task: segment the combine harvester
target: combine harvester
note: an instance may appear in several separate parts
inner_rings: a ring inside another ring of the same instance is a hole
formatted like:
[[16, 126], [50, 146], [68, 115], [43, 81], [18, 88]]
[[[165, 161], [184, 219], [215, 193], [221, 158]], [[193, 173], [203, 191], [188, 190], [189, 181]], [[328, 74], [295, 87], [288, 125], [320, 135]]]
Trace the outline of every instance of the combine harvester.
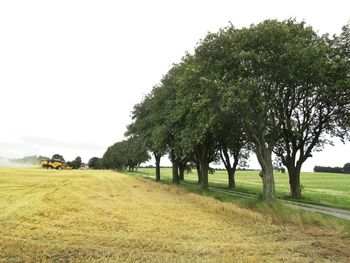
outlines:
[[42, 167], [50, 170], [51, 169], [56, 169], [58, 170], [67, 169], [69, 170], [73, 168], [68, 166], [65, 163], [58, 159], [52, 159], [50, 160], [41, 160], [40, 163]]

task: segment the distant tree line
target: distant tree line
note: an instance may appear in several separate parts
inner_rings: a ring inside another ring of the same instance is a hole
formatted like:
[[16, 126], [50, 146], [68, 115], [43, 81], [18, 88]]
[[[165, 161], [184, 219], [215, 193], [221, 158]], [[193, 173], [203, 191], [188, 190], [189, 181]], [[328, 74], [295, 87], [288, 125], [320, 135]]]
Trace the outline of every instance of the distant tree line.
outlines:
[[[14, 159], [10, 159], [11, 162], [22, 164], [38, 165], [39, 164], [41, 160], [58, 160], [64, 163], [68, 166], [73, 168], [74, 169], [79, 169], [82, 163], [82, 160], [80, 156], [77, 156], [74, 160], [70, 161], [65, 161], [63, 155], [59, 154], [55, 154], [50, 158], [45, 156], [39, 155], [26, 156], [26, 157]], [[93, 158], [90, 158], [88, 164], [90, 169], [102, 169], [104, 168], [102, 158], [95, 157], [91, 157]]]
[[[66, 163], [66, 165], [73, 168], [74, 169], [78, 169], [81, 167], [82, 161], [81, 157], [79, 156], [77, 156], [74, 160], [65, 162], [65, 161], [62, 155], [58, 154], [54, 154], [52, 157], [52, 159], [56, 159], [61, 160], [61, 161]], [[93, 157], [89, 159], [88, 164], [89, 168], [92, 169], [103, 169], [102, 158], [94, 157]]]
[[341, 173], [350, 174], [350, 163], [346, 163], [343, 167], [333, 167], [315, 166], [314, 168], [314, 172], [318, 172], [333, 173]]
[[[102, 162], [102, 158], [95, 157], [91, 157], [93, 158], [90, 158], [87, 164], [90, 169], [102, 169], [104, 168]], [[66, 162], [66, 165], [73, 168], [74, 169], [78, 169], [81, 167], [82, 161], [81, 157], [79, 156], [77, 156], [74, 160]]]
[[[303, 164], [315, 151], [319, 151], [327, 144], [332, 142], [324, 136], [338, 137], [344, 141], [349, 138], [350, 112], [350, 26], [346, 25], [339, 36], [318, 35], [313, 28], [302, 22], [268, 20], [246, 28], [238, 29], [231, 25], [214, 33], [210, 33], [197, 45], [193, 54], [185, 54], [180, 63], [174, 64], [161, 80], [141, 102], [135, 105], [132, 114], [132, 122], [129, 126], [125, 135], [130, 139], [138, 142], [138, 146], [144, 154], [148, 151], [153, 154], [156, 166], [156, 180], [160, 180], [160, 159], [167, 154], [172, 163], [172, 176], [174, 184], [183, 179], [183, 172], [188, 162], [193, 162], [197, 168], [198, 182], [204, 190], [208, 190], [208, 180], [209, 164], [221, 160], [227, 170], [228, 178], [228, 187], [235, 188], [235, 172], [239, 166], [244, 166], [251, 151], [255, 154], [261, 167], [260, 175], [262, 180], [264, 199], [275, 199], [275, 191], [273, 154], [288, 171], [291, 197], [297, 198], [301, 196], [300, 172]], [[132, 161], [127, 149], [128, 140], [109, 147], [103, 158], [104, 165], [108, 168], [130, 169], [147, 157]]]

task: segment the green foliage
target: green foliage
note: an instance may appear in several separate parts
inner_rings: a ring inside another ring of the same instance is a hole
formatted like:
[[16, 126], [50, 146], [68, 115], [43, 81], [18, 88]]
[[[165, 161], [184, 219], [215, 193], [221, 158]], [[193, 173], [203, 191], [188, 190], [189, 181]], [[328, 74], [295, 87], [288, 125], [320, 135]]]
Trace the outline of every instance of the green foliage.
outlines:
[[314, 172], [318, 172], [331, 173], [342, 173], [344, 172], [342, 167], [329, 167], [319, 166], [315, 166], [314, 168]]
[[94, 157], [90, 158], [90, 159], [88, 163], [89, 167], [89, 168], [98, 169], [102, 169], [103, 167], [102, 159], [97, 157]]
[[314, 172], [319, 173], [343, 173], [343, 168], [341, 167], [332, 167], [326, 166], [328, 167], [322, 166], [315, 166], [314, 168]]
[[79, 169], [82, 162], [81, 158], [82, 157], [78, 156], [71, 162], [71, 164], [74, 170], [75, 169]]
[[[312, 152], [319, 150], [331, 140], [325, 139], [325, 135], [337, 136], [344, 140], [350, 136], [350, 50], [350, 25], [345, 26], [341, 34], [332, 38], [318, 35], [310, 26], [291, 19], [284, 21], [268, 20], [248, 28], [236, 29], [231, 25], [214, 33], [210, 33], [198, 44], [193, 55], [185, 54], [180, 63], [173, 66], [140, 104], [135, 105], [133, 113], [133, 122], [128, 127], [127, 136], [138, 138], [143, 147], [153, 152], [156, 157], [168, 152], [174, 165], [174, 177], [178, 166], [183, 168], [189, 160], [195, 161], [202, 177], [203, 189], [206, 188], [209, 164], [220, 155], [227, 169], [234, 172], [239, 160], [242, 166], [249, 155], [249, 151], [253, 149], [262, 168], [263, 192], [265, 198], [274, 198], [274, 184], [272, 155], [273, 151], [289, 171], [291, 195], [299, 198], [301, 193], [300, 172], [303, 163], [312, 156]], [[104, 164], [111, 165], [115, 152], [111, 149], [105, 153]], [[231, 166], [230, 156], [234, 160]]]
[[350, 163], [346, 163], [345, 165], [344, 163], [343, 171], [344, 173], [349, 174], [350, 174]]
[[145, 97], [141, 103], [135, 105], [132, 114], [133, 123], [130, 124], [126, 133], [127, 136], [137, 136], [140, 140], [143, 146], [155, 153], [163, 154], [165, 152], [166, 144], [165, 142], [166, 134], [161, 133], [163, 132], [162, 125], [164, 124], [164, 120], [162, 117], [162, 109], [159, 105], [161, 101], [159, 96], [154, 96], [158, 91], [159, 87], [154, 87], [151, 93]]
[[124, 169], [127, 162], [126, 153], [127, 152], [126, 145], [126, 141], [122, 141], [116, 143], [109, 147], [103, 156], [103, 166], [109, 169]]
[[62, 155], [58, 154], [54, 154], [51, 159], [57, 159], [63, 161], [61, 162], [65, 162], [65, 161]]
[[93, 168], [98, 170], [103, 169], [103, 162], [102, 158], [98, 158], [98, 159], [94, 165], [94, 167]]
[[139, 139], [140, 138], [132, 137], [127, 140], [120, 141], [109, 147], [103, 156], [102, 160], [102, 164], [104, 168], [111, 169], [115, 169], [124, 170], [126, 169], [133, 170], [138, 167], [142, 163], [148, 161], [150, 157], [145, 148]]

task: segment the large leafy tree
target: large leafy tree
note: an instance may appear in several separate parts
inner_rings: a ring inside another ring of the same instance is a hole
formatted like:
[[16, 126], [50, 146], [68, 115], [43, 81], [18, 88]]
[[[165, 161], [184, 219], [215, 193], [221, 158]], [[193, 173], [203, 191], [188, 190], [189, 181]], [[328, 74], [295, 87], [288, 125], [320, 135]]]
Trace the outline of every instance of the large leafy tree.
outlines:
[[275, 50], [273, 63], [274, 67], [267, 71], [269, 75], [265, 77], [271, 83], [276, 95], [272, 97], [274, 114], [281, 125], [281, 132], [274, 151], [288, 170], [291, 196], [297, 198], [301, 196], [300, 173], [302, 165], [311, 156], [313, 151], [321, 149], [325, 144], [331, 141], [324, 135], [334, 135], [343, 138], [347, 132], [344, 120], [348, 119], [350, 100], [348, 87], [339, 84], [339, 79], [343, 80], [345, 75], [339, 72], [339, 62], [334, 55], [334, 49], [328, 45], [326, 39], [318, 36], [311, 27], [307, 27], [304, 23], [297, 23], [292, 20], [282, 22], [270, 21], [265, 23], [270, 27], [275, 27], [275, 34], [279, 36], [278, 49]]
[[[238, 31], [231, 26], [215, 34], [208, 35], [210, 46], [209, 52], [211, 60], [207, 67], [217, 74], [217, 80], [223, 88], [228, 87], [227, 94], [232, 101], [232, 107], [240, 109], [244, 132], [252, 143], [259, 162], [262, 168], [263, 196], [267, 199], [273, 199], [275, 194], [272, 159], [273, 150], [282, 160], [283, 164], [287, 166], [289, 172], [292, 197], [300, 196], [300, 171], [302, 163], [311, 156], [312, 150], [317, 149], [327, 142], [322, 136], [327, 133], [345, 138], [348, 121], [347, 113], [349, 108], [348, 81], [348, 47], [348, 28], [344, 28], [342, 35], [333, 42], [336, 49], [330, 48], [325, 39], [320, 37], [309, 27], [291, 20], [280, 22], [273, 20], [269, 20]], [[211, 79], [215, 79], [215, 75], [211, 74]], [[332, 54], [335, 50], [339, 50], [336, 54]]]
[[343, 168], [343, 172], [347, 174], [350, 174], [350, 163], [345, 163], [347, 164], [344, 164]]
[[77, 156], [71, 163], [74, 169], [79, 169], [82, 162], [81, 157], [79, 156]]
[[206, 68], [204, 63], [202, 63], [202, 57], [196, 54], [193, 56], [186, 56], [183, 60], [184, 68], [181, 75], [178, 80], [177, 101], [178, 106], [177, 113], [177, 117], [181, 120], [180, 143], [180, 147], [184, 155], [191, 155], [194, 151], [198, 159], [201, 174], [200, 178], [202, 190], [208, 190], [208, 175], [211, 152], [216, 152], [217, 144], [215, 140], [215, 130], [218, 123], [220, 112], [220, 94], [218, 91], [218, 86], [212, 80], [209, 74], [210, 70]]
[[[275, 94], [264, 76], [265, 73], [263, 63], [272, 62], [273, 59], [263, 55], [267, 55], [274, 52], [268, 51], [264, 52], [263, 47], [269, 48], [269, 43], [274, 41], [271, 38], [272, 34], [265, 35], [260, 28], [253, 26], [251, 28], [238, 30], [231, 25], [215, 34], [209, 34], [202, 45], [197, 50], [197, 54], [203, 54], [202, 66], [204, 64], [207, 80], [215, 94], [211, 105], [222, 105], [216, 108], [216, 113], [220, 112], [225, 115], [229, 111], [221, 106], [231, 105], [232, 112], [238, 111], [239, 120], [237, 123], [233, 117], [231, 125], [237, 125], [237, 130], [242, 129], [247, 139], [253, 143], [253, 147], [262, 168], [263, 193], [263, 197], [267, 199], [273, 199], [275, 196], [275, 187], [273, 174], [272, 155], [272, 151], [278, 138], [280, 124], [271, 108], [272, 103], [271, 96]], [[225, 152], [224, 146], [228, 144], [226, 136], [225, 135], [222, 145]], [[217, 117], [223, 116], [218, 114]], [[230, 166], [227, 167], [231, 170]]]
[[95, 168], [95, 166], [99, 159], [98, 157], [94, 157], [90, 158], [88, 162], [89, 168]]
[[210, 81], [210, 88], [218, 95], [214, 97], [216, 106], [215, 113], [211, 115], [214, 121], [212, 124], [212, 131], [214, 135], [215, 145], [221, 159], [228, 173], [228, 188], [235, 188], [235, 172], [238, 164], [244, 165], [247, 158], [248, 158], [250, 145], [247, 141], [247, 137], [243, 127], [243, 116], [240, 111], [237, 104], [233, 103], [232, 93], [230, 89], [230, 79], [235, 79], [238, 75], [238, 60], [232, 59], [233, 51], [232, 39], [234, 39], [239, 31], [231, 26], [221, 30], [217, 33], [209, 33], [196, 49], [196, 56], [200, 63], [204, 73], [205, 78]]
[[344, 27], [341, 35], [330, 39], [318, 36], [312, 28], [292, 20], [283, 21], [267, 20], [260, 24], [238, 30], [231, 25], [214, 34], [210, 34], [196, 47], [194, 55], [186, 55], [180, 64], [174, 65], [161, 82], [143, 102], [135, 107], [134, 115], [136, 120], [130, 127], [131, 133], [144, 138], [148, 148], [155, 152], [168, 152], [173, 163], [173, 181], [178, 182], [178, 167], [182, 169], [187, 161], [191, 159], [196, 162], [199, 179], [204, 190], [208, 190], [208, 172], [209, 164], [218, 151], [228, 171], [230, 188], [234, 186], [234, 173], [239, 160], [244, 160], [250, 148], [254, 150], [262, 170], [260, 174], [263, 184], [263, 198], [268, 199], [275, 199], [275, 186], [273, 172], [272, 152], [276, 154], [289, 171], [291, 194], [294, 198], [301, 195], [300, 182], [300, 169], [311, 153], [329, 142], [324, 135], [337, 136], [344, 140], [348, 135], [350, 124], [349, 67], [349, 25]]
[[162, 156], [167, 152], [168, 140], [170, 136], [170, 132], [167, 126], [169, 119], [166, 109], [169, 105], [170, 93], [168, 88], [161, 85], [159, 85], [154, 87], [150, 93], [145, 97], [141, 103], [135, 105], [132, 114], [133, 122], [128, 127], [126, 134], [126, 136], [137, 136], [144, 146], [147, 149], [153, 153], [156, 163], [156, 181], [160, 181], [160, 161]]
[[186, 124], [185, 120], [187, 113], [188, 107], [183, 107], [182, 101], [183, 95], [182, 91], [184, 86], [183, 81], [186, 71], [188, 65], [188, 61], [182, 61], [181, 63], [174, 65], [162, 79], [160, 87], [155, 94], [156, 101], [158, 102], [159, 114], [161, 122], [158, 125], [157, 136], [164, 142], [166, 142], [166, 148], [170, 159], [173, 165], [172, 174], [173, 183], [179, 183], [180, 178], [179, 169], [181, 170], [191, 152], [182, 142], [182, 132]]
[[150, 158], [146, 148], [144, 147], [142, 143], [141, 138], [136, 137], [132, 137], [127, 140], [127, 161], [126, 166], [128, 167], [129, 171], [134, 171], [134, 169], [138, 167], [141, 163], [148, 161]]
[[[341, 37], [332, 42], [336, 48], [329, 45], [324, 37], [319, 37], [312, 28], [292, 20], [281, 22], [269, 20], [255, 26], [240, 30], [239, 34], [233, 34], [237, 37], [232, 37], [231, 59], [239, 62], [239, 74], [230, 76], [233, 88], [233, 100], [241, 106], [245, 130], [250, 139], [254, 144], [256, 155], [262, 168], [263, 192], [264, 197], [268, 199], [274, 198], [275, 193], [272, 160], [271, 156], [274, 151], [289, 171], [291, 197], [300, 197], [301, 192], [300, 181], [300, 171], [303, 163], [311, 156], [312, 151], [320, 149], [324, 144], [329, 142], [324, 135], [328, 134], [344, 138], [347, 134], [347, 128], [349, 117], [349, 78], [346, 36], [349, 29], [345, 28]], [[236, 71], [235, 63], [231, 68]], [[233, 31], [227, 30], [231, 36]]]
[[127, 141], [124, 140], [116, 143], [109, 147], [108, 148], [103, 156], [103, 163], [106, 168], [111, 169], [117, 169], [122, 170], [127, 168], [127, 164], [128, 160], [127, 155]]
[[103, 164], [102, 159], [103, 158], [94, 157], [90, 158], [88, 164], [90, 168], [97, 169], [101, 169], [103, 168]]
[[62, 161], [63, 163], [65, 161], [62, 155], [58, 154], [54, 154], [51, 159], [57, 159]]

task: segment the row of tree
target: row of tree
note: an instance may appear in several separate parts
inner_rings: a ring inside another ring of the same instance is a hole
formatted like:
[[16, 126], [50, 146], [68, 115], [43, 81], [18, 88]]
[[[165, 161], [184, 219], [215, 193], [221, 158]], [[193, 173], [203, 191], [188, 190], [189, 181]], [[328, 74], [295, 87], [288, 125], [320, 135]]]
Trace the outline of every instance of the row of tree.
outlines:
[[124, 140], [116, 143], [109, 147], [103, 156], [102, 161], [103, 168], [112, 169], [127, 170], [132, 171], [136, 168], [142, 163], [148, 161], [150, 158], [146, 148], [144, 147], [142, 142], [136, 137], [132, 137], [127, 140]]
[[344, 140], [349, 138], [350, 112], [350, 25], [345, 26], [339, 36], [318, 35], [309, 25], [291, 20], [281, 22], [274, 20], [267, 20], [257, 25], [253, 25], [248, 28], [236, 29], [233, 24], [214, 33], [210, 33], [196, 46], [194, 54], [186, 54], [179, 63], [174, 65], [145, 98], [135, 106], [132, 115], [133, 120], [126, 133], [129, 139], [109, 147], [103, 158], [107, 168], [116, 168], [135, 167], [137, 161], [131, 162], [127, 153], [130, 141], [135, 141], [139, 148], [146, 149], [153, 153], [156, 163], [156, 180], [160, 180], [160, 158], [168, 153], [173, 166], [173, 182], [177, 184], [186, 165], [190, 160], [196, 164], [199, 182], [203, 190], [208, 190], [208, 172], [210, 163], [221, 159], [228, 172], [229, 187], [235, 187], [235, 171], [238, 164], [244, 163], [251, 151], [255, 153], [261, 167], [261, 175], [263, 187], [263, 199], [275, 199], [275, 187], [273, 171], [273, 154], [277, 157], [279, 162], [288, 169], [291, 196], [297, 198], [301, 196], [300, 171], [304, 162], [312, 156], [312, 152], [321, 150], [324, 145], [331, 142], [329, 138], [336, 136]]
[[333, 167], [315, 166], [314, 168], [314, 172], [318, 172], [335, 173], [341, 173], [350, 174], [350, 163], [345, 163], [343, 167]]

